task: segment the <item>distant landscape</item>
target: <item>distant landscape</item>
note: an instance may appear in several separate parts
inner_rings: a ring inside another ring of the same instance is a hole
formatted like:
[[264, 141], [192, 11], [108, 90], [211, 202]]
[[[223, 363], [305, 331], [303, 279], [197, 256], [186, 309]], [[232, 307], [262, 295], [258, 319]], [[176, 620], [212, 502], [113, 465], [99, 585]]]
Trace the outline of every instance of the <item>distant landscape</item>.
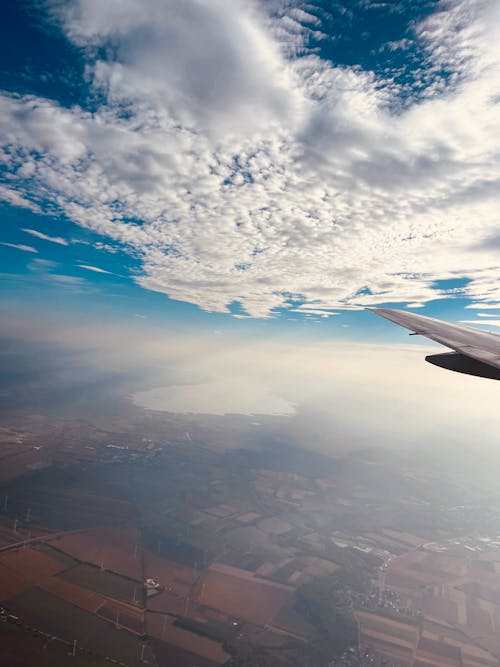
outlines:
[[57, 418], [28, 410], [9, 413], [1, 429], [0, 603], [2, 648], [13, 664], [74, 664], [167, 665], [213, 667], [217, 665], [330, 665], [465, 665], [475, 667], [500, 665], [500, 495], [496, 490], [464, 483], [458, 474], [420, 464], [416, 456], [374, 449], [333, 458], [288, 446], [278, 437], [278, 417], [180, 415], [144, 410], [123, 399], [119, 417]]

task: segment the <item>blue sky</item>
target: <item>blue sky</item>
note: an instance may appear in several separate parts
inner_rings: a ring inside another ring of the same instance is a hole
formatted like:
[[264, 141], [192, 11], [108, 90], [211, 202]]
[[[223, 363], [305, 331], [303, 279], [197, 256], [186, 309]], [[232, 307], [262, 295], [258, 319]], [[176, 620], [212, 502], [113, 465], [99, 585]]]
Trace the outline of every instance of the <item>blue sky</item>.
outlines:
[[29, 0], [1, 4], [0, 138], [1, 298], [7, 309], [110, 319], [146, 319], [163, 324], [217, 328], [266, 335], [280, 331], [346, 339], [402, 340], [401, 334], [363, 309], [377, 305], [416, 308], [423, 314], [481, 322], [500, 304], [498, 241], [500, 194], [500, 17], [497, 3], [486, 0], [305, 2], [278, 0], [269, 2], [148, 0], [148, 12], [142, 0], [69, 0], [57, 3]]

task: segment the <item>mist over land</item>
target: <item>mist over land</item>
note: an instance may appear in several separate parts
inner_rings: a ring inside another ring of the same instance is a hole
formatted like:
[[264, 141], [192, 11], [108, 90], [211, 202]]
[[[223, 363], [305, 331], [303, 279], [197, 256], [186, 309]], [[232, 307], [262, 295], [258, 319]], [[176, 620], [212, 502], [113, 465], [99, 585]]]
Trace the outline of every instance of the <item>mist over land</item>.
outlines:
[[276, 416], [284, 435], [296, 446], [332, 455], [362, 448], [380, 447], [399, 450], [416, 449], [433, 458], [451, 450], [454, 457], [496, 457], [500, 417], [490, 397], [495, 385], [476, 378], [446, 373], [425, 363], [423, 357], [433, 348], [420, 344], [387, 345], [320, 339], [311, 334], [277, 339], [251, 338], [214, 330], [171, 332], [140, 323], [125, 331], [121, 326], [89, 324], [78, 329], [61, 320], [42, 327], [29, 326], [12, 318], [1, 342], [2, 390], [4, 406], [46, 410], [56, 415], [92, 416], [123, 409], [123, 405], [170, 413], [192, 414]]

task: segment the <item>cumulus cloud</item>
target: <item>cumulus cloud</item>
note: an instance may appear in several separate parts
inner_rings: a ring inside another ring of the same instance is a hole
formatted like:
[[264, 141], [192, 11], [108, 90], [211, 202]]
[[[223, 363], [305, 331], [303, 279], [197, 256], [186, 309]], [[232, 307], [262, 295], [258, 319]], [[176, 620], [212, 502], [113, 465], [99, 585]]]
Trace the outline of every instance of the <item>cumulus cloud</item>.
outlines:
[[34, 212], [39, 212], [39, 207], [35, 204], [27, 199], [14, 189], [3, 184], [0, 184], [0, 200], [8, 203], [14, 206], [28, 209]]
[[134, 278], [140, 285], [212, 311], [229, 312], [229, 304], [238, 303], [250, 316], [268, 316], [275, 309], [308, 302], [313, 310], [357, 308], [391, 301], [418, 304], [449, 295], [435, 284], [437, 279], [469, 278], [462, 295], [486, 303], [500, 300], [496, 248], [487, 245], [478, 253], [477, 244], [497, 233], [500, 198], [500, 77], [500, 10], [495, 0], [443, 0], [433, 15], [414, 28], [413, 40], [426, 52], [426, 62], [420, 74], [422, 95], [403, 106], [396, 104], [402, 93], [392, 81], [354, 67], [341, 67], [304, 50], [306, 32], [321, 30], [316, 14], [305, 14], [300, 2], [282, 3], [281, 12], [269, 13], [267, 3], [218, 0], [150, 0], [147, 12], [141, 0], [74, 0], [55, 6], [53, 17], [87, 58], [86, 75], [100, 104], [91, 111], [31, 96], [1, 95], [3, 150], [0, 159], [23, 199], [38, 207], [47, 202], [76, 223], [102, 235], [104, 243], [118, 243], [142, 261], [142, 272]]

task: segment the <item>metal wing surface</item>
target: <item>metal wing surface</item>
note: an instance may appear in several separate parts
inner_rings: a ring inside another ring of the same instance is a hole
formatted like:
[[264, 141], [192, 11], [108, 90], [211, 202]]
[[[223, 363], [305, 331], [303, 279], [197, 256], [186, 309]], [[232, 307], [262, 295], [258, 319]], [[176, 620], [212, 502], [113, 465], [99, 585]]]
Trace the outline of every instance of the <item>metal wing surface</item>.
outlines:
[[430, 355], [425, 359], [436, 365], [463, 373], [496, 379], [500, 379], [500, 335], [467, 327], [449, 323], [433, 318], [399, 310], [374, 308], [369, 310], [418, 334], [422, 335], [451, 349], [454, 353]]

